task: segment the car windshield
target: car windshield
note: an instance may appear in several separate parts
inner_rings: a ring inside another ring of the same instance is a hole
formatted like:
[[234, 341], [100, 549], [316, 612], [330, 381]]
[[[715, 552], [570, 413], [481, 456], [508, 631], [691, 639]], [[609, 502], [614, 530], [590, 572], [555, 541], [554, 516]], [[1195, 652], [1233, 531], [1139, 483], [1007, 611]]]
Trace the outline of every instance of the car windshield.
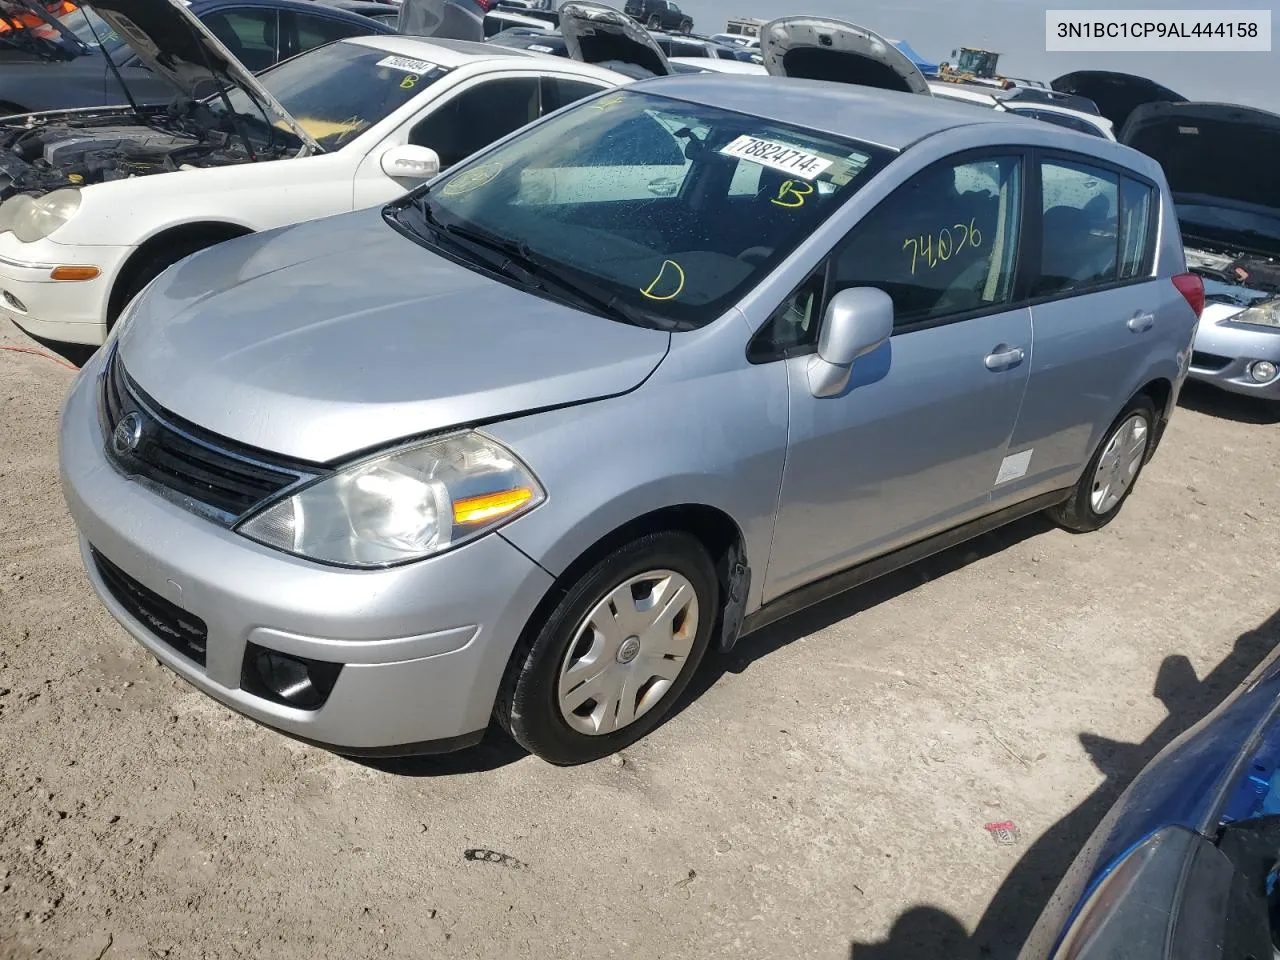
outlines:
[[126, 43], [115, 30], [92, 10], [85, 6], [80, 6], [75, 10], [57, 18], [59, 22], [89, 48], [103, 51], [106, 55], [113, 56], [126, 47]]
[[685, 329], [707, 324], [739, 300], [888, 161], [891, 154], [882, 148], [722, 109], [637, 92], [613, 91], [575, 106], [478, 157], [387, 213], [429, 240], [433, 226], [483, 234], [521, 252], [522, 260], [583, 282], [609, 304], [622, 305], [631, 321]]
[[[286, 61], [258, 75], [259, 82], [325, 150], [337, 149], [420, 93], [446, 73], [447, 69], [423, 59], [395, 55], [358, 43], [340, 41], [317, 48]], [[230, 93], [231, 108], [238, 114], [259, 118], [263, 114], [244, 91], [238, 89]], [[217, 111], [219, 98], [211, 98], [210, 105]], [[283, 121], [276, 126], [288, 130]]]

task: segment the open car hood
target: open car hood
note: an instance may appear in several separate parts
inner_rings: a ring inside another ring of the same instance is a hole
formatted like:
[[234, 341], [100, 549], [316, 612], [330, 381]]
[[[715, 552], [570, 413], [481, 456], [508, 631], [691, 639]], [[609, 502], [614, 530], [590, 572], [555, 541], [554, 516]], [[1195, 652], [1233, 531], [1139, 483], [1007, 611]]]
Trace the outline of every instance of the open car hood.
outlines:
[[89, 6], [120, 35], [154, 73], [168, 80], [181, 94], [190, 99], [202, 99], [216, 93], [221, 88], [238, 87], [297, 136], [309, 151], [322, 152], [318, 144], [259, 82], [253, 75], [189, 10], [183, 0], [90, 0], [83, 5]]
[[1121, 72], [1086, 70], [1065, 74], [1050, 82], [1051, 90], [1083, 97], [1095, 103], [1101, 115], [1110, 120], [1117, 131], [1121, 130], [1134, 109], [1144, 104], [1158, 101], [1185, 102], [1187, 98], [1147, 78]]
[[761, 29], [760, 34], [764, 64], [770, 75], [840, 82], [932, 96], [932, 92], [924, 75], [908, 55], [881, 36], [856, 25], [838, 20], [806, 16], [794, 16], [772, 20]]
[[622, 11], [593, 0], [571, 0], [559, 6], [560, 32], [565, 41], [569, 57], [584, 62], [596, 64], [637, 79], [675, 73], [666, 56], [643, 26]]
[[[1280, 219], [1280, 181], [1275, 172], [1276, 157], [1280, 154], [1280, 115], [1232, 104], [1187, 102], [1154, 102], [1135, 108], [1118, 136], [1119, 141], [1154, 158], [1162, 166], [1176, 200], [1190, 201], [1198, 197], [1224, 209], [1253, 210]], [[1233, 239], [1222, 230], [1222, 240], [1245, 250], [1257, 249], [1269, 256], [1280, 256], [1280, 247], [1273, 238], [1260, 247], [1260, 238], [1252, 234]]]

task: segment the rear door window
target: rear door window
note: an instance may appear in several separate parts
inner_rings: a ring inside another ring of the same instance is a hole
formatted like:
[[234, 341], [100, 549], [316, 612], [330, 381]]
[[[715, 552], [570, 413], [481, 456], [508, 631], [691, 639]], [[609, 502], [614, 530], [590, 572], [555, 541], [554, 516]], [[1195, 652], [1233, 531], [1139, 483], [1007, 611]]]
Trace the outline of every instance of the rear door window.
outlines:
[[941, 162], [918, 173], [881, 202], [853, 230], [833, 260], [830, 295], [848, 287], [869, 286], [885, 290], [894, 301], [896, 330], [1011, 302], [1018, 246], [1023, 177], [1021, 158], [1015, 155]]
[[541, 80], [541, 106], [540, 115], [544, 115], [608, 88], [604, 85], [580, 80], [545, 75]]
[[1116, 282], [1118, 278], [1119, 198], [1119, 175], [1105, 170], [1073, 161], [1050, 159], [1041, 162], [1042, 206], [1042, 251], [1040, 273], [1032, 288], [1032, 295], [1038, 297], [1072, 294]]

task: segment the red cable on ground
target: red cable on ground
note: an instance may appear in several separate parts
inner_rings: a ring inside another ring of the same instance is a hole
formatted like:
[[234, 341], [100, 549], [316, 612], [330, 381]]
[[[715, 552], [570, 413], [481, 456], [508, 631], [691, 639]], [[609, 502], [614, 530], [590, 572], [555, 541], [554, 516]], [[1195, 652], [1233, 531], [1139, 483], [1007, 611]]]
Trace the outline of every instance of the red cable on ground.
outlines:
[[71, 370], [78, 371], [78, 367], [52, 354], [47, 353], [31, 348], [19, 346], [0, 345], [0, 350], [4, 350], [31, 354], [51, 360]]

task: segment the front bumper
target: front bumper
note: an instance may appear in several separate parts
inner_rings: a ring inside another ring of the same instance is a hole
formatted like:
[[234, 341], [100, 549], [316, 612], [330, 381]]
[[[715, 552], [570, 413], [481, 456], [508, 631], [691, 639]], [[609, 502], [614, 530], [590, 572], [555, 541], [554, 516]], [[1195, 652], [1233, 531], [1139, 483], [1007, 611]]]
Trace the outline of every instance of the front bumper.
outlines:
[[[123, 476], [106, 456], [97, 416], [102, 352], [83, 369], [65, 403], [60, 426], [60, 466], [64, 495], [79, 531], [88, 578], [108, 610], [153, 655], [199, 689], [238, 712], [284, 733], [346, 753], [426, 753], [474, 742], [488, 725], [495, 697], [514, 644], [553, 578], [497, 534], [442, 555], [386, 571], [353, 571], [323, 566], [268, 549], [179, 507]], [[343, 665], [331, 692], [316, 710], [289, 706], [250, 692], [241, 682], [249, 643], [276, 652]], [[130, 610], [108, 586], [90, 548], [146, 590], [203, 621], [207, 628], [202, 665]]]
[[[112, 282], [131, 247], [62, 245], [46, 241], [22, 245], [9, 234], [0, 235], [0, 315], [9, 319], [26, 332], [42, 340], [99, 346], [106, 336], [106, 315]], [[51, 274], [58, 266], [95, 266], [101, 273], [93, 280], [53, 280]]]
[[1248, 373], [1253, 364], [1259, 361], [1268, 361], [1280, 368], [1280, 329], [1236, 325], [1220, 322], [1241, 311], [1239, 307], [1211, 303], [1205, 307], [1198, 326], [1189, 377], [1234, 393], [1269, 399], [1280, 399], [1280, 374], [1266, 383], [1259, 383]]

